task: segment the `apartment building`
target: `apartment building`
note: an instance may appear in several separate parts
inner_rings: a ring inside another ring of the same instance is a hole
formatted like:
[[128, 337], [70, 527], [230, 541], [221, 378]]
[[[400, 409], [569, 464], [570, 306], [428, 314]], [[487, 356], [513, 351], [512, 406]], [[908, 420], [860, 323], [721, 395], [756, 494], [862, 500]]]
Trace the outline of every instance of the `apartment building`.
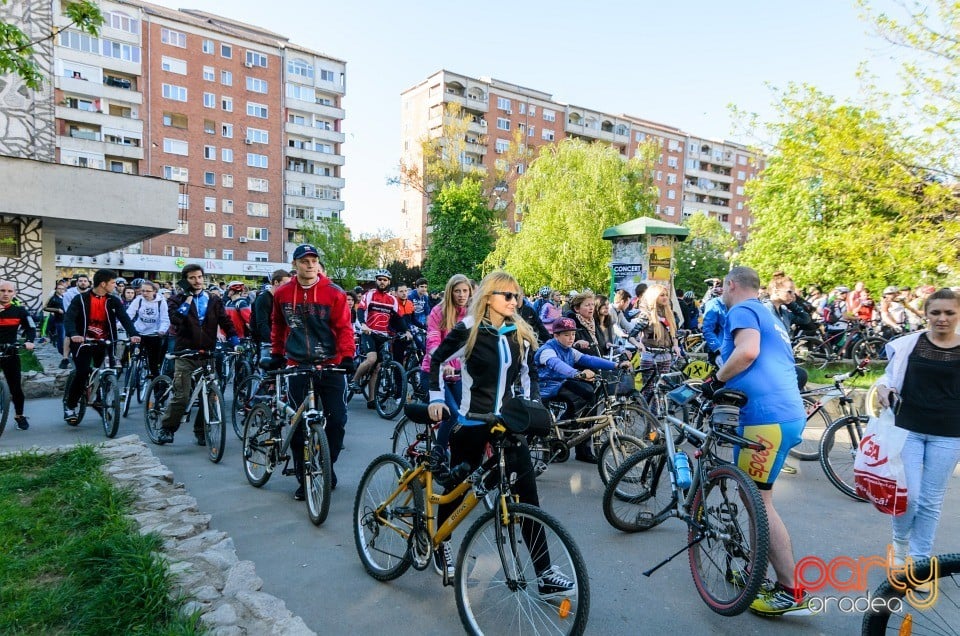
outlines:
[[[344, 208], [340, 199], [344, 110], [340, 105], [345, 92], [345, 62], [290, 42], [281, 34], [210, 13], [186, 9], [176, 10], [136, 0], [101, 1], [106, 22], [98, 39], [65, 27], [54, 47], [58, 162], [163, 178], [179, 183], [178, 226], [174, 232], [126, 247], [119, 256], [134, 275], [156, 275], [177, 272], [186, 261], [199, 262], [213, 275], [258, 278], [287, 263], [304, 220], [338, 219]], [[68, 26], [60, 7], [57, 24]]]
[[[457, 104], [469, 124], [459, 162], [465, 169], [500, 175], [493, 190], [493, 207], [503, 211], [507, 228], [522, 231], [523, 216], [516, 211], [512, 201], [513, 183], [543, 146], [571, 137], [611, 144], [625, 158], [635, 157], [640, 144], [654, 140], [662, 148], [654, 176], [659, 192], [657, 212], [665, 220], [677, 223], [699, 211], [718, 218], [738, 239], [745, 240], [750, 215], [744, 204], [743, 184], [757, 174], [759, 159], [744, 146], [695, 137], [678, 128], [629, 115], [614, 115], [583, 106], [561, 102], [548, 93], [490, 78], [474, 78], [442, 69], [401, 94], [401, 156], [404, 164], [423, 170], [422, 140], [442, 135], [447, 104]], [[411, 263], [421, 263], [429, 243], [428, 198], [412, 184], [402, 186], [400, 215], [404, 257]]]

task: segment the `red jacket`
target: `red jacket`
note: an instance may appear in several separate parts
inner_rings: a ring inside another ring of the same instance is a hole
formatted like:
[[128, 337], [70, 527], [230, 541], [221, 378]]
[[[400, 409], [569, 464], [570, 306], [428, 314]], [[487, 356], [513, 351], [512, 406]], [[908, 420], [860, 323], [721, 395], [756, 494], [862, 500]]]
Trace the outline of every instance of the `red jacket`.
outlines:
[[354, 333], [344, 291], [321, 274], [317, 283], [308, 288], [301, 287], [296, 277], [274, 290], [271, 338], [271, 353], [285, 356], [289, 361], [322, 364], [337, 364], [354, 356]]

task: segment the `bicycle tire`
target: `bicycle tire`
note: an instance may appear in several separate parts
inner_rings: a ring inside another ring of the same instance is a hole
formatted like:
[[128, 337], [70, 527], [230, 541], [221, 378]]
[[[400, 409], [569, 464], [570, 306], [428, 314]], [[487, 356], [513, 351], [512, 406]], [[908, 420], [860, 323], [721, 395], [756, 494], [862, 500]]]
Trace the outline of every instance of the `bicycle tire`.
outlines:
[[[731, 465], [722, 465], [710, 469], [702, 485], [695, 494], [691, 507], [691, 519], [707, 530], [708, 536], [688, 549], [690, 569], [698, 593], [711, 610], [723, 616], [735, 616], [745, 611], [756, 597], [766, 576], [769, 550], [769, 527], [765, 508], [756, 484], [738, 467]], [[688, 531], [688, 538], [692, 543], [700, 531], [691, 525]]]
[[795, 361], [802, 364], [820, 369], [825, 368], [830, 361], [832, 356], [824, 342], [818, 338], [805, 336], [799, 338], [793, 343], [792, 348]]
[[135, 391], [135, 378], [137, 363], [135, 360], [128, 366], [124, 372], [124, 376], [123, 383], [124, 389], [121, 395], [122, 403], [122, 413], [123, 417], [128, 417], [130, 406], [133, 400], [133, 395]]
[[304, 480], [305, 498], [309, 519], [314, 525], [319, 526], [325, 521], [328, 515], [330, 505], [332, 485], [332, 467], [329, 443], [322, 427], [308, 425], [307, 442], [304, 448]]
[[161, 426], [161, 420], [172, 390], [172, 381], [170, 377], [165, 375], [158, 375], [147, 385], [144, 407], [144, 421], [147, 434], [153, 444], [157, 442]]
[[[398, 476], [410, 469], [410, 464], [399, 455], [385, 454], [374, 459], [364, 472], [359, 483], [354, 503], [353, 524], [355, 543], [363, 567], [370, 576], [379, 581], [393, 580], [407, 571], [412, 564], [410, 552], [410, 539], [415, 528], [415, 510], [424, 515], [424, 500], [422, 488], [416, 483], [395, 498], [384, 511], [384, 517], [378, 517], [373, 513], [398, 489]], [[388, 520], [394, 527], [386, 526]]]
[[239, 383], [235, 382], [232, 390], [233, 392], [230, 413], [232, 427], [236, 435], [239, 439], [243, 439], [244, 423], [247, 415], [252, 409], [254, 405], [253, 398], [259, 391], [262, 384], [263, 378], [257, 375], [251, 375]]
[[620, 432], [646, 442], [650, 440], [652, 435], [660, 430], [660, 423], [657, 417], [648, 409], [637, 403], [622, 403], [612, 406], [614, 422]]
[[884, 351], [887, 341], [882, 338], [876, 337], [868, 337], [857, 342], [852, 351], [852, 357], [855, 363], [859, 366], [864, 360], [868, 359], [872, 362], [886, 361]]
[[139, 373], [136, 382], [137, 389], [136, 394], [137, 400], [139, 404], [142, 404], [146, 395], [146, 387], [150, 381], [149, 374], [150, 372], [146, 364], [139, 364]]
[[879, 380], [871, 385], [866, 394], [864, 400], [865, 409], [869, 417], [879, 417], [882, 407], [879, 402], [878, 390]]
[[273, 435], [273, 414], [265, 404], [259, 404], [254, 406], [244, 419], [244, 426], [242, 450], [242, 458], [245, 477], [252, 486], [259, 488], [266, 484], [270, 478], [276, 463], [275, 459], [277, 448]]
[[219, 386], [212, 382], [207, 385], [206, 406], [206, 412], [200, 411], [204, 416], [203, 428], [208, 457], [212, 463], [219, 463], [222, 459], [225, 450], [226, 434], [226, 423], [223, 405], [224, 401]]
[[614, 436], [615, 444], [611, 444], [609, 439], [604, 441], [597, 456], [597, 467], [602, 481], [606, 486], [611, 476], [626, 458], [645, 448], [647, 443], [631, 435], [618, 433]]
[[11, 403], [11, 393], [5, 379], [0, 379], [0, 435], [2, 435], [5, 429], [6, 424], [8, 420]]
[[[937, 595], [935, 604], [927, 611], [915, 608], [904, 598], [907, 590], [896, 590], [887, 579], [871, 594], [871, 599], [884, 599], [885, 603], [877, 604], [880, 609], [866, 612], [862, 621], [862, 636], [880, 636], [886, 634], [960, 634], [960, 553], [936, 555], [937, 563], [936, 585], [929, 581]], [[925, 559], [916, 563], [912, 570], [915, 579], [923, 582], [931, 578], [932, 560]], [[900, 599], [903, 609], [912, 608], [909, 614], [890, 612], [890, 599]], [[927, 600], [927, 595], [922, 593], [919, 601]]]
[[[836, 419], [828, 428], [821, 439], [820, 448], [820, 463], [829, 481], [839, 490], [850, 498], [862, 502], [867, 500], [856, 494], [853, 469], [855, 456], [860, 442], [860, 435], [868, 420], [866, 415], [857, 416], [851, 415]], [[856, 431], [859, 424], [862, 431]]]
[[[584, 560], [572, 537], [559, 521], [538, 507], [520, 503], [508, 503], [506, 507], [509, 523], [502, 524], [500, 512], [487, 511], [466, 531], [457, 559], [455, 581], [457, 607], [463, 627], [471, 634], [491, 634], [544, 633], [583, 634], [588, 620], [590, 601], [589, 581]], [[576, 587], [571, 594], [556, 598], [542, 597], [538, 588], [538, 571], [535, 561], [539, 562], [540, 573], [548, 565], [573, 582]]]
[[[76, 410], [77, 412], [77, 422], [71, 426], [78, 426], [82, 422], [86, 412], [87, 403], [86, 400], [86, 388], [85, 386], [81, 393]], [[76, 373], [76, 369], [71, 369], [67, 377], [64, 387], [64, 395], [63, 400], [64, 408], [66, 408], [67, 393], [75, 378]]]
[[122, 407], [120, 396], [118, 377], [112, 372], [102, 373], [98, 388], [98, 398], [100, 402], [100, 417], [106, 437], [110, 439], [114, 438], [118, 431]]
[[603, 494], [602, 507], [606, 519], [610, 525], [619, 530], [630, 533], [645, 531], [658, 525], [670, 516], [677, 501], [671, 486], [670, 469], [666, 455], [666, 445], [658, 444], [646, 448], [628, 457], [610, 477]]
[[374, 400], [376, 411], [381, 418], [391, 420], [399, 414], [405, 404], [406, 390], [407, 386], [403, 367], [396, 361], [392, 361], [388, 364], [381, 365], [378, 373], [376, 385], [374, 389]]
[[392, 452], [406, 459], [412, 463], [416, 457], [426, 453], [427, 444], [426, 435], [430, 436], [431, 444], [435, 442], [433, 426], [416, 422], [404, 416], [398, 422], [394, 429], [392, 436]]
[[[802, 461], [814, 461], [819, 459], [820, 440], [831, 422], [824, 406], [818, 406], [819, 402], [816, 396], [801, 396], [808, 414], [803, 432], [803, 440], [796, 446], [790, 449], [789, 455]], [[810, 431], [809, 440], [807, 435]]]

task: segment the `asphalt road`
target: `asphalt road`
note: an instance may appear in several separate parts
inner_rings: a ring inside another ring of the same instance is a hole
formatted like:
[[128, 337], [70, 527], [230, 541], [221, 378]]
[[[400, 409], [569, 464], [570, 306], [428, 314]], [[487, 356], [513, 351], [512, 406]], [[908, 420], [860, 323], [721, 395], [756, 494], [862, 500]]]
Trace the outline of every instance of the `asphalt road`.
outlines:
[[[229, 440], [222, 463], [213, 465], [194, 443], [190, 429], [181, 431], [173, 445], [150, 448], [197, 500], [202, 511], [212, 515], [211, 525], [233, 537], [240, 558], [254, 561], [265, 591], [278, 597], [319, 634], [391, 633], [396, 634], [453, 634], [461, 632], [452, 588], [444, 588], [431, 568], [421, 573], [411, 570], [398, 580], [381, 584], [365, 574], [356, 552], [351, 526], [354, 495], [361, 473], [374, 457], [389, 450], [393, 422], [383, 421], [356, 399], [350, 405], [345, 447], [336, 466], [339, 482], [326, 523], [317, 529], [308, 521], [305, 505], [292, 499], [296, 480], [276, 474], [261, 490], [250, 487], [243, 474], [238, 441], [228, 426]], [[664, 632], [691, 634], [859, 634], [861, 616], [833, 609], [822, 615], [763, 620], [748, 613], [730, 619], [712, 613], [696, 594], [684, 553], [647, 579], [640, 573], [685, 545], [686, 526], [675, 518], [646, 533], [626, 535], [607, 525], [601, 510], [602, 485], [595, 466], [572, 461], [553, 466], [538, 479], [542, 506], [562, 521], [573, 535], [586, 559], [591, 583], [591, 606], [588, 634], [632, 634]], [[866, 504], [854, 502], [832, 488], [816, 462], [802, 462], [799, 475], [781, 477], [776, 488], [778, 509], [791, 533], [796, 558], [813, 554], [822, 558], [882, 554], [890, 535], [890, 520]], [[77, 429], [63, 424], [60, 399], [29, 400], [26, 411], [31, 421], [30, 431], [18, 431], [11, 420], [0, 440], [0, 450], [103, 441], [102, 429], [91, 411]], [[960, 552], [960, 482], [955, 476], [948, 491], [936, 547], [938, 552]], [[120, 427], [119, 435], [137, 434], [145, 439], [141, 407], [135, 405]], [[871, 590], [882, 580], [884, 572], [872, 571], [868, 577]]]

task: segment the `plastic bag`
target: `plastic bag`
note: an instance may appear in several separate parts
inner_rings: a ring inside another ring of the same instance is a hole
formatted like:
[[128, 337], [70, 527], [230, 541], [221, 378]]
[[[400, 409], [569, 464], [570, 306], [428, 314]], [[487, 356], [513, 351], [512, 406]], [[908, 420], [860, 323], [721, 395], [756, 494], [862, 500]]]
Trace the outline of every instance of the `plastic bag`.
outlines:
[[895, 516], [905, 514], [907, 507], [907, 488], [905, 472], [900, 454], [908, 432], [895, 426], [895, 416], [889, 408], [882, 410], [879, 417], [870, 417], [856, 455], [854, 465], [854, 477], [857, 494], [871, 502], [881, 512]]

